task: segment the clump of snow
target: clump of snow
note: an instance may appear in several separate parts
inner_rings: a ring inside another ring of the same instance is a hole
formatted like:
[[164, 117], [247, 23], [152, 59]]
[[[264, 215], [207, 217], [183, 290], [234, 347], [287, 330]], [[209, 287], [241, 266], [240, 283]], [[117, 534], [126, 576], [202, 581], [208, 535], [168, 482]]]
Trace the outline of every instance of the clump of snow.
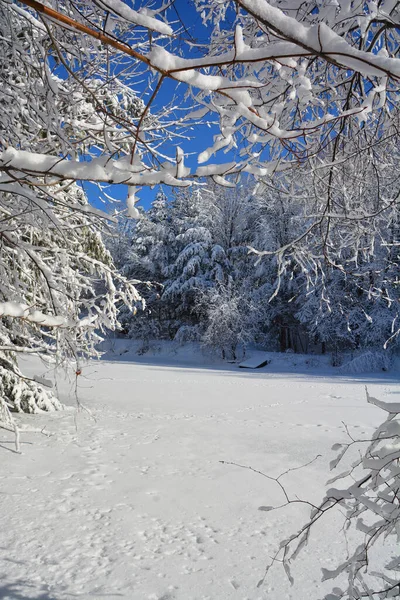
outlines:
[[77, 324], [62, 316], [55, 316], [47, 315], [24, 304], [12, 301], [0, 303], [0, 317], [4, 316], [23, 319], [27, 321], [48, 327], [72, 327]]
[[108, 0], [105, 4], [106, 8], [114, 12], [115, 14], [129, 22], [146, 28], [153, 31], [169, 36], [173, 34], [173, 29], [167, 24], [155, 18], [152, 11], [144, 9], [137, 11], [132, 9], [124, 2], [120, 0]]
[[8, 317], [22, 319], [27, 322], [36, 324], [40, 326], [51, 328], [63, 328], [86, 327], [91, 325], [95, 319], [94, 317], [87, 317], [80, 320], [73, 320], [61, 315], [49, 315], [37, 310], [32, 306], [13, 301], [9, 301], [0, 303], [0, 317]]
[[137, 188], [134, 186], [129, 186], [128, 190], [127, 203], [127, 213], [129, 217], [134, 219], [138, 219], [140, 218], [140, 214], [138, 209], [137, 209], [135, 205], [138, 201], [138, 199], [136, 195], [137, 193]]

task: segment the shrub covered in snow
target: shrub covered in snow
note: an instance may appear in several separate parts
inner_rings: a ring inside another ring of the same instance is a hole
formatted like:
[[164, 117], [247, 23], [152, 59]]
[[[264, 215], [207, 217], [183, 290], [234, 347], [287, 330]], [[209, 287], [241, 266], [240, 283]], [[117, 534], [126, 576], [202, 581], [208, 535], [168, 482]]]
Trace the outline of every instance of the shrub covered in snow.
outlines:
[[358, 374], [363, 373], [389, 371], [392, 363], [392, 355], [387, 351], [367, 351], [339, 367], [339, 372], [346, 374]]

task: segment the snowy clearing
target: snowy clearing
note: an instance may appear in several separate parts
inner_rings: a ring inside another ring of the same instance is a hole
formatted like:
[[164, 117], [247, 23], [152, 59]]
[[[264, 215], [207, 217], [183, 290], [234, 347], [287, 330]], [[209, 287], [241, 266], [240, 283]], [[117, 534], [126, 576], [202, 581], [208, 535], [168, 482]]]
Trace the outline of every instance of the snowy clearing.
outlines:
[[[306, 361], [290, 355], [283, 360], [252, 373], [232, 365], [215, 367], [179, 362], [162, 365], [162, 359], [136, 358], [136, 362], [90, 362], [79, 379], [79, 399], [93, 414], [71, 410], [50, 414], [17, 416], [22, 427], [43, 429], [51, 435], [21, 431], [23, 456], [14, 453], [13, 433], [0, 430], [0, 531], [0, 599], [57, 600], [102, 598], [136, 600], [270, 600], [319, 598], [333, 587], [330, 582], [320, 583], [320, 567], [334, 568], [344, 550], [340, 518], [331, 518], [315, 530], [308, 548], [293, 565], [295, 583], [292, 588], [277, 563], [261, 588], [256, 587], [281, 539], [294, 532], [308, 515], [304, 507], [296, 504], [275, 512], [265, 512], [259, 508], [284, 502], [278, 484], [252, 472], [220, 461], [240, 463], [276, 477], [289, 468], [298, 467], [322, 455], [310, 465], [282, 478], [289, 493], [315, 502], [322, 498], [333, 443], [347, 440], [342, 420], [357, 439], [368, 438], [384, 417], [381, 411], [365, 402], [365, 384], [375, 397], [388, 401], [399, 401], [398, 372], [366, 376], [336, 376], [316, 359]], [[61, 399], [72, 408], [75, 404], [74, 381], [61, 383]], [[31, 375], [44, 373], [30, 358], [23, 361], [24, 371]]]

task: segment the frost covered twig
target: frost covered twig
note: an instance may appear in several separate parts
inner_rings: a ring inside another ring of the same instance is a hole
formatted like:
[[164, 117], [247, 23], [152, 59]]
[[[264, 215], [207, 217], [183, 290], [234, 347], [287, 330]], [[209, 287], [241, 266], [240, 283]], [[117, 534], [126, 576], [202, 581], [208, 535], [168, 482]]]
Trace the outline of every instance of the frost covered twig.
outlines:
[[247, 469], [251, 471], [261, 475], [266, 478], [277, 483], [281, 489], [286, 499], [286, 503], [278, 507], [260, 507], [259, 511], [260, 510], [266, 511], [273, 510], [284, 507], [288, 504], [293, 503], [304, 503], [316, 508], [313, 504], [307, 501], [296, 499], [290, 499], [286, 490], [280, 479], [284, 476], [289, 473], [306, 467], [310, 465], [322, 456], [318, 454], [318, 455], [308, 462], [304, 464], [297, 467], [290, 468], [280, 474], [279, 476], [275, 477], [268, 475], [265, 473], [252, 467], [239, 464], [234, 462], [221, 460], [219, 463], [229, 465], [236, 466], [240, 468]]

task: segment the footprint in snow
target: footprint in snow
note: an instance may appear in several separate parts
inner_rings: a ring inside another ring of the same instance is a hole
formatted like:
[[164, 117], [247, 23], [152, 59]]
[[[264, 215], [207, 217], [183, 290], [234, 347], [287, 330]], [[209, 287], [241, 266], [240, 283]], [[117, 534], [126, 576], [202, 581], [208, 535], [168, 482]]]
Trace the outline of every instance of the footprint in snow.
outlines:
[[240, 586], [240, 584], [235, 580], [229, 580], [230, 585], [234, 588], [232, 589], [238, 590]]

